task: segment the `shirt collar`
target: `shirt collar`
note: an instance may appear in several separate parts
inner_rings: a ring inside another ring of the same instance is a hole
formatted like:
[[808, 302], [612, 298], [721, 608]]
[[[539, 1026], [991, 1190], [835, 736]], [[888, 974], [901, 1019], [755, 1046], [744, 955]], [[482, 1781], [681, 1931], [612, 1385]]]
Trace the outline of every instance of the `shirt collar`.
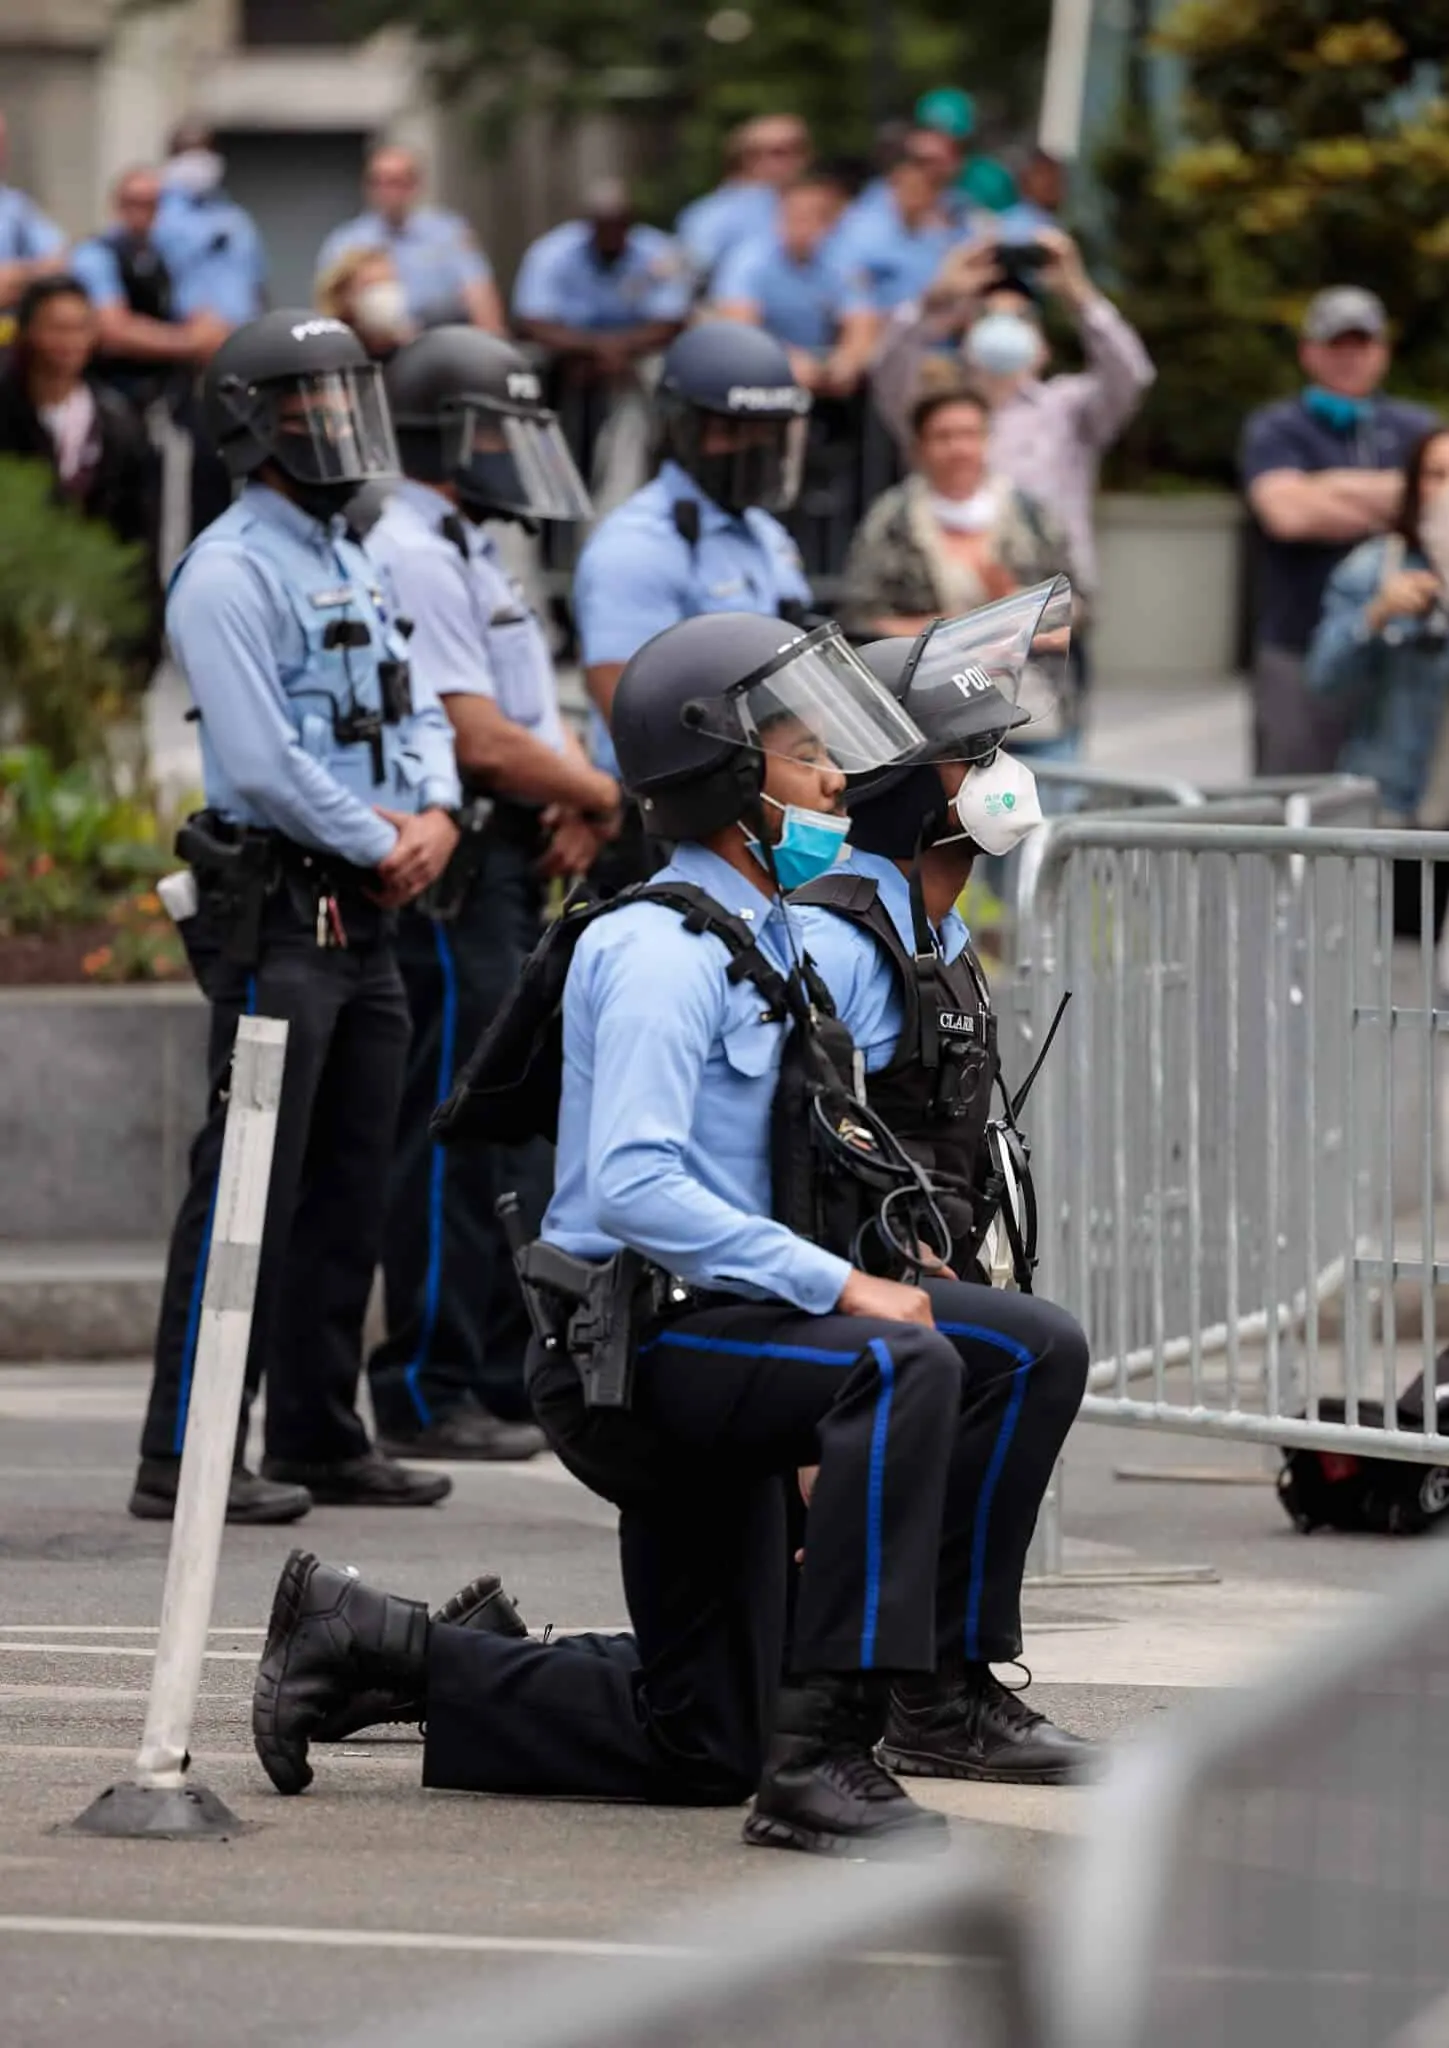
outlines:
[[254, 480], [246, 483], [242, 496], [249, 509], [268, 524], [278, 527], [321, 552], [327, 552], [334, 536], [331, 527], [324, 524], [270, 486]]
[[[852, 848], [847, 855], [845, 865], [851, 871], [873, 879], [877, 884], [883, 906], [908, 948], [914, 952], [914, 933], [908, 876], [888, 857]], [[954, 907], [935, 929], [944, 959], [949, 963], [959, 955], [969, 940], [968, 930]]]
[[761, 931], [782, 914], [782, 905], [750, 882], [717, 854], [699, 843], [684, 841], [676, 846], [667, 872], [700, 887], [721, 906]]
[[455, 509], [439, 490], [425, 482], [405, 476], [393, 493], [414, 511], [435, 531], [439, 529], [444, 518]]

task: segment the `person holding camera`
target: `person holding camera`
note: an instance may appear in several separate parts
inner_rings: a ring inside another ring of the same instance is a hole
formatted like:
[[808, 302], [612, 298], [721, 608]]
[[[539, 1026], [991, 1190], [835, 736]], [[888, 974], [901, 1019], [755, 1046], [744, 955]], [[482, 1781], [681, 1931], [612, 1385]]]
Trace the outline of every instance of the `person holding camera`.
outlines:
[[[1092, 509], [1101, 457], [1127, 426], [1155, 378], [1153, 365], [1136, 331], [1092, 283], [1075, 242], [1063, 231], [1043, 228], [1025, 243], [982, 238], [950, 253], [924, 297], [897, 309], [883, 337], [871, 378], [876, 406], [907, 457], [912, 442], [911, 417], [927, 361], [953, 339], [989, 411], [988, 467], [1039, 504], [1049, 507], [1064, 530], [1079, 615], [1073, 629], [1073, 657], [1079, 690], [1087, 686], [1087, 626], [1098, 574]], [[1048, 374], [1049, 348], [1041, 323], [1038, 300], [1045, 295], [1058, 300], [1076, 324], [1086, 365], [1081, 372]]]

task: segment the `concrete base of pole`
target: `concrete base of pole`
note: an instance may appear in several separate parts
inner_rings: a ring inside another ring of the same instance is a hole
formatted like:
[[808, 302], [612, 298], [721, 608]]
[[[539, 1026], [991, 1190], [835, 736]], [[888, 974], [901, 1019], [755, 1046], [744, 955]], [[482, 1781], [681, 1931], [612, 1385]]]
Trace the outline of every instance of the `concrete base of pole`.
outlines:
[[197, 1840], [226, 1841], [251, 1830], [256, 1825], [239, 1819], [216, 1794], [201, 1784], [162, 1786], [121, 1781], [100, 1794], [70, 1826], [69, 1831], [116, 1839]]

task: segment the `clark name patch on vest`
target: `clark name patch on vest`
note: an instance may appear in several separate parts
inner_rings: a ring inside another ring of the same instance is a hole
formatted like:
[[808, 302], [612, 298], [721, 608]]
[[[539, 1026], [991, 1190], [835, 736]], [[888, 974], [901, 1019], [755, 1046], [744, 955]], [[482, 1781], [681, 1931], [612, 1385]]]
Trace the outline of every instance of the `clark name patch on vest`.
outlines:
[[975, 1037], [977, 1033], [977, 1019], [972, 1015], [956, 1012], [940, 1012], [938, 1018], [938, 1027], [941, 1032], [955, 1036]]

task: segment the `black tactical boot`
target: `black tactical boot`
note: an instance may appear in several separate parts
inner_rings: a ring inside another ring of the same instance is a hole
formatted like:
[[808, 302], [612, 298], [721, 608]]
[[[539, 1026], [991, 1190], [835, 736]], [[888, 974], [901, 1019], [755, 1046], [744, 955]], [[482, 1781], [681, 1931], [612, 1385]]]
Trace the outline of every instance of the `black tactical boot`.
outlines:
[[277, 1584], [253, 1701], [253, 1739], [260, 1760], [279, 1793], [302, 1793], [314, 1776], [307, 1758], [308, 1742], [362, 1695], [384, 1696], [390, 1720], [421, 1721], [425, 1708], [426, 1660], [429, 1620], [425, 1605], [369, 1589], [353, 1572], [323, 1564], [308, 1552], [293, 1550]]
[[[483, 1574], [458, 1592], [429, 1617], [430, 1625], [439, 1623], [497, 1633], [514, 1638], [527, 1638], [528, 1628], [496, 1576]], [[382, 1687], [353, 1696], [337, 1712], [326, 1717], [311, 1734], [312, 1741], [336, 1742], [373, 1727], [413, 1718], [398, 1714], [393, 1694]]]
[[908, 1776], [964, 1779], [1013, 1784], [1057, 1784], [1079, 1781], [1090, 1775], [1100, 1758], [1096, 1746], [1056, 1726], [995, 1678], [988, 1664], [972, 1663], [925, 1678], [902, 1680], [893, 1685], [881, 1757], [890, 1770]]
[[920, 1808], [881, 1766], [874, 1753], [885, 1722], [887, 1691], [884, 1681], [862, 1676], [817, 1674], [781, 1691], [772, 1740], [744, 1837], [747, 1844], [850, 1857], [890, 1856], [941, 1850], [948, 1846], [945, 1816]]

